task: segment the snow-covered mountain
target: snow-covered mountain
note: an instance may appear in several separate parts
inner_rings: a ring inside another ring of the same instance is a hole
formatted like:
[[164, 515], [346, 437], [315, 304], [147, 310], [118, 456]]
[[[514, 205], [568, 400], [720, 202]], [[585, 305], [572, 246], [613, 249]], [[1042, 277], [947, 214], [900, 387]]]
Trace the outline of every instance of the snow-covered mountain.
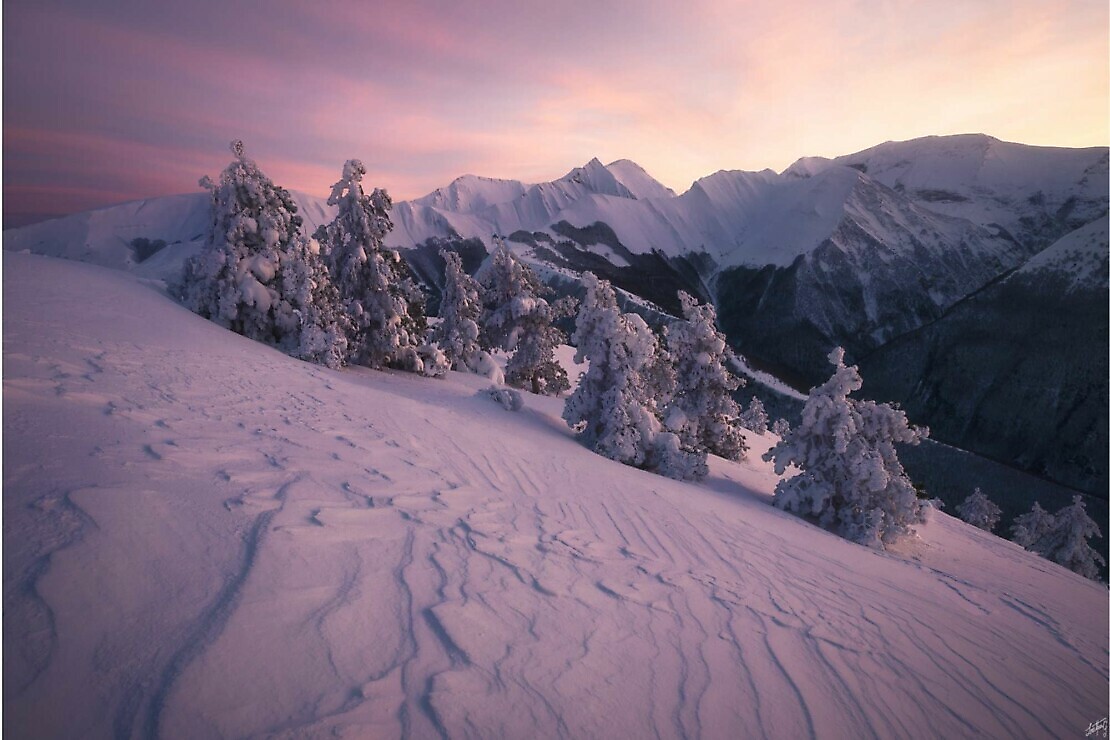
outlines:
[[[604, 165], [595, 159], [554, 181], [536, 184], [467, 175], [423, 197], [395, 204], [389, 245], [408, 249], [409, 262], [429, 286], [437, 285], [437, 250], [444, 240], [480, 253], [494, 234], [505, 235], [516, 252], [564, 287], [587, 268], [666, 311], [677, 311], [676, 292], [680, 288], [716, 303], [722, 327], [732, 342], [756, 364], [804, 388], [821, 380], [829, 347], [842, 345], [853, 360], [873, 354], [895, 339], [937, 322], [958, 305], [1021, 266], [1057, 240], [1107, 214], [1107, 148], [1068, 149], [1010, 144], [981, 134], [891, 142], [833, 160], [804, 157], [782, 173], [721, 171], [700, 179], [678, 196], [627, 159]], [[64, 256], [163, 278], [173, 276], [203, 240], [207, 202], [204, 194], [137, 202], [4, 232], [4, 249]], [[333, 214], [322, 198], [295, 193], [309, 231]], [[1072, 344], [1054, 346], [1067, 357], [1103, 340], [1088, 327], [1076, 326]], [[1004, 375], [998, 378], [1001, 404], [1014, 403], [1023, 391]], [[1002, 425], [1002, 417], [976, 418], [970, 429]], [[959, 436], [960, 443], [982, 451], [977, 433]], [[938, 427], [931, 405], [921, 421]], [[914, 364], [928, 374], [933, 366], [916, 357]], [[973, 413], [990, 415], [989, 407], [977, 406]], [[161, 241], [168, 245], [147, 257]]]
[[4, 731], [11, 737], [864, 737], [1078, 737], [1107, 710], [1107, 589], [940, 512], [902, 547], [882, 554], [848, 542], [768, 505], [775, 475], [759, 456], [773, 438], [752, 435], [746, 462], [713, 460], [703, 485], [672, 481], [606, 460], [579, 446], [559, 416], [562, 400], [526, 395], [526, 409], [512, 414], [478, 393], [487, 380], [453, 372], [444, 381], [351, 368], [338, 371], [301, 363], [192, 315], [137, 276], [63, 260], [4, 254]]
[[928, 419], [935, 436], [994, 458], [1014, 461], [1019, 467], [1090, 492], [1105, 492], [1109, 485], [1106, 461], [1108, 437], [1110, 317], [1108, 313], [1110, 268], [1110, 225], [1105, 215], [1063, 237], [1003, 279], [964, 299], [937, 321], [892, 341], [860, 361], [869, 393], [884, 399], [897, 398], [913, 418]]
[[[395, 204], [391, 247], [409, 247], [433, 238], [478, 238], [489, 244], [491, 234], [542, 233], [552, 240], [562, 239], [557, 225], [564, 222], [577, 230], [603, 223], [631, 254], [707, 254], [721, 267], [787, 266], [830, 240], [845, 250], [854, 246], [846, 234], [881, 243], [894, 253], [905, 254], [922, 242], [928, 248], [988, 252], [994, 258], [1013, 262], [1013, 254], [1031, 254], [1070, 230], [1106, 213], [1107, 149], [1059, 149], [1010, 144], [980, 134], [889, 143], [835, 160], [804, 158], [782, 173], [721, 171], [700, 179], [679, 196], [627, 159], [604, 165], [595, 159], [554, 181], [535, 184], [465, 175], [423, 197]], [[78, 244], [68, 256], [117, 267], [127, 264], [126, 246], [135, 238], [189, 243], [203, 231], [204, 198], [201, 194], [130, 203], [5, 232], [6, 248], [48, 252], [47, 242]], [[295, 192], [307, 225], [312, 226], [332, 215], [323, 198]]]
[[926, 203], [931, 210], [963, 218], [979, 224], [999, 224], [1020, 242], [1046, 245], [1062, 235], [1106, 213], [1108, 155], [1106, 147], [1078, 149], [1027, 146], [980, 135], [928, 137], [906, 142], [889, 142], [858, 153], [837, 158], [834, 163], [858, 168], [876, 181]]

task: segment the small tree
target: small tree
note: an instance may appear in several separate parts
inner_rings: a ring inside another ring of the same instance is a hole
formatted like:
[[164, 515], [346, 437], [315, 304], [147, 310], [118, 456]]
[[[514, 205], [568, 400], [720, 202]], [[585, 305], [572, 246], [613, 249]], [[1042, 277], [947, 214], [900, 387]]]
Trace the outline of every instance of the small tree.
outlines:
[[339, 366], [345, 359], [347, 326], [316, 245], [300, 234], [301, 221], [291, 195], [268, 179], [245, 154], [241, 140], [230, 143], [235, 158], [214, 182], [206, 176], [199, 183], [211, 192], [211, 218], [203, 251], [187, 262], [180, 292], [183, 303], [193, 311], [237, 333], [274, 346], [303, 359]]
[[[704, 450], [731, 460], [740, 460], [748, 448], [739, 427], [740, 409], [730, 394], [743, 384], [743, 380], [733, 375], [725, 365], [733, 357], [723, 335], [717, 331], [715, 309], [710, 305], [699, 305], [691, 295], [680, 291], [679, 296], [685, 319], [673, 322], [664, 330], [668, 352], [673, 359], [676, 385], [667, 413], [668, 428], [674, 429], [682, 439], [685, 446], [692, 450]], [[676, 417], [684, 423], [680, 430], [676, 426]]]
[[970, 496], [957, 506], [957, 512], [962, 520], [978, 528], [991, 532], [997, 525], [1001, 517], [1001, 509], [995, 504], [982, 492], [980, 488], [976, 487]]
[[506, 365], [505, 380], [510, 384], [539, 394], [556, 395], [570, 388], [566, 370], [555, 360], [554, 349], [566, 340], [566, 335], [552, 323], [574, 312], [574, 299], [564, 298], [552, 304], [542, 297], [553, 292], [541, 283], [530, 268], [514, 257], [503, 241], [497, 237], [494, 252], [479, 271], [477, 277], [482, 289], [485, 305], [481, 339], [487, 349], [498, 348], [513, 352]]
[[1011, 528], [1011, 540], [1024, 548], [1044, 555], [1042, 541], [1045, 537], [1054, 527], [1054, 517], [1044, 509], [1035, 501], [1029, 512], [1015, 518]]
[[1072, 504], [1057, 511], [1051, 529], [1035, 545], [1036, 550], [1052, 561], [1056, 562], [1085, 577], [1097, 580], [1099, 573], [1099, 565], [1106, 565], [1105, 560], [1089, 546], [1088, 541], [1091, 537], [1101, 537], [1101, 531], [1097, 524], [1088, 516], [1081, 496], [1075, 494]]
[[389, 212], [393, 202], [384, 190], [376, 189], [368, 195], [363, 190], [362, 179], [367, 171], [360, 160], [352, 159], [345, 162], [341, 178], [333, 187], [327, 204], [339, 207], [332, 223], [319, 227], [315, 237], [321, 242], [334, 281], [353, 324], [350, 349], [353, 361], [373, 368], [392, 367], [419, 372], [427, 372], [433, 368], [424, 359], [435, 355], [423, 344], [426, 325], [423, 295], [397, 253], [384, 247], [383, 240], [392, 228]]
[[782, 476], [788, 466], [795, 465], [801, 472], [776, 484], [774, 503], [777, 507], [815, 518], [820, 525], [837, 531], [849, 540], [880, 549], [912, 531], [912, 525], [924, 521], [926, 505], [920, 502], [896, 455], [895, 443], [915, 444], [927, 435], [927, 430], [911, 427], [904, 413], [885, 404], [849, 399], [849, 394], [863, 386], [857, 367], [843, 365], [844, 351], [839, 347], [828, 355], [836, 370], [827, 382], [811, 390], [799, 424], [764, 455], [764, 460], [774, 460], [776, 474]]
[[439, 315], [440, 321], [436, 331], [437, 341], [451, 365], [452, 369], [473, 371], [477, 369], [479, 362], [479, 355], [482, 351], [478, 341], [479, 333], [479, 322], [482, 310], [480, 288], [477, 282], [463, 270], [461, 256], [457, 253], [442, 248], [439, 253], [445, 261], [445, 279]]
[[771, 428], [772, 433], [780, 437], [781, 438], [786, 436], [790, 430], [790, 423], [784, 418], [777, 419], [772, 425]]
[[759, 398], [753, 396], [748, 408], [740, 414], [739, 421], [741, 426], [757, 434], [764, 435], [767, 431], [768, 417], [762, 402]]

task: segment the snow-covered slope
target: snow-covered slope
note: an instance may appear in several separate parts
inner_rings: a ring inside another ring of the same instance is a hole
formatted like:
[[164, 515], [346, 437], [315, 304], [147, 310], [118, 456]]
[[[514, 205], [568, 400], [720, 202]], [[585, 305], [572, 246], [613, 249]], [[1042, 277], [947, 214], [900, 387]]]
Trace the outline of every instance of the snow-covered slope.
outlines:
[[1066, 235], [1025, 263], [1016, 274], [1034, 279], [1037, 273], [1069, 276], [1068, 286], [1070, 290], [1106, 288], [1110, 268], [1110, 219], [1106, 215]]
[[[209, 223], [211, 200], [206, 192], [138, 200], [3, 231], [3, 249], [65, 258], [129, 271], [153, 279], [170, 279], [179, 276], [186, 259], [202, 247]], [[334, 216], [335, 209], [327, 204], [327, 197], [320, 198], [293, 191], [306, 232], [310, 234], [321, 224], [329, 222]], [[160, 249], [145, 257], [136, 247], [135, 240], [165, 243]]]
[[877, 553], [836, 538], [767, 505], [774, 478], [757, 456], [771, 440], [754, 438], [748, 463], [715, 462], [705, 486], [670, 481], [607, 461], [580, 448], [558, 417], [561, 401], [527, 396], [527, 409], [514, 415], [476, 394], [482, 379], [455, 374], [442, 381], [353, 369], [336, 372], [292, 360], [192, 316], [130, 274], [28, 255], [4, 254], [4, 730], [13, 737], [397, 737], [995, 737], [1078, 736], [1106, 711], [1107, 590], [941, 513], [898, 553]]
[[648, 174], [641, 166], [630, 160], [624, 159], [609, 163], [606, 168], [631, 196], [637, 199], [658, 198], [670, 198], [676, 195], [674, 191], [660, 183]]
[[1106, 213], [1108, 155], [1106, 147], [1078, 148], [1037, 147], [1006, 142], [981, 134], [929, 137], [902, 142], [888, 142], [867, 150], [838, 158], [832, 162], [858, 168], [874, 179], [913, 198], [928, 203], [932, 210], [968, 219], [979, 224], [998, 223], [1020, 240], [1041, 240], [1045, 245], [1072, 229]]
[[4, 249], [12, 251], [29, 251], [38, 254], [88, 262], [118, 269], [133, 269], [140, 263], [131, 244], [134, 239], [162, 240], [168, 244], [167, 249], [176, 252], [195, 250], [203, 242], [208, 220], [208, 197], [203, 192], [141, 200], [81, 213], [5, 231], [3, 235]]

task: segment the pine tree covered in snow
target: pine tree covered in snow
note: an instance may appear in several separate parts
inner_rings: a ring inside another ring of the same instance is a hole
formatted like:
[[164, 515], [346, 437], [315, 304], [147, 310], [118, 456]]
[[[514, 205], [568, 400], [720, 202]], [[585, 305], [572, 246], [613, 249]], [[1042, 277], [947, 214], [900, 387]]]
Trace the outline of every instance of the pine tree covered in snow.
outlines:
[[199, 182], [212, 193], [212, 215], [203, 251], [187, 262], [180, 292], [184, 304], [195, 312], [242, 335], [272, 345], [296, 357], [337, 367], [343, 364], [346, 354], [347, 321], [320, 256], [318, 245], [300, 234], [301, 220], [290, 194], [270, 181], [244, 153], [242, 142], [237, 140], [230, 145], [235, 158], [221, 174], [217, 183], [206, 177]]
[[620, 313], [611, 284], [586, 271], [581, 278], [587, 294], [579, 307], [573, 341], [576, 347], [575, 362], [587, 361], [590, 365], [564, 407], [563, 418], [578, 431], [580, 441], [598, 454], [626, 464], [652, 470], [677, 479], [702, 477], [705, 473], [705, 456], [683, 448], [679, 436], [661, 429], [651, 378], [646, 376], [644, 370], [656, 367], [657, 339], [640, 316]]
[[741, 413], [739, 418], [739, 422], [741, 426], [757, 434], [763, 435], [767, 432], [768, 417], [762, 402], [759, 398], [753, 396], [748, 408]]
[[957, 512], [962, 520], [976, 527], [989, 532], [993, 530], [1001, 518], [1001, 509], [995, 504], [982, 492], [980, 488], [976, 487], [970, 496], [957, 506]]
[[[285, 315], [278, 319], [290, 326], [285, 336], [295, 339], [287, 349], [288, 353], [301, 359], [334, 368], [344, 366], [348, 356], [348, 342], [352, 327], [349, 316], [343, 309], [338, 290], [331, 279], [329, 270], [321, 257], [319, 242], [298, 234], [291, 242], [282, 266], [283, 292], [295, 318]], [[299, 331], [291, 329], [295, 323]]]
[[773, 423], [770, 431], [781, 438], [788, 434], [791, 428], [789, 422], [784, 418], [780, 418]]
[[685, 319], [669, 324], [664, 330], [667, 348], [674, 364], [676, 386], [666, 414], [667, 426], [678, 433], [687, 448], [707, 451], [730, 460], [740, 460], [748, 449], [739, 424], [740, 408], [730, 394], [743, 384], [743, 380], [732, 374], [725, 365], [732, 356], [723, 335], [716, 328], [716, 313], [712, 305], [699, 305], [691, 295], [680, 291], [679, 296]]
[[408, 269], [397, 253], [384, 247], [383, 240], [392, 228], [389, 212], [393, 203], [385, 190], [375, 189], [368, 195], [363, 190], [362, 179], [367, 171], [360, 160], [352, 159], [345, 162], [341, 178], [333, 187], [327, 204], [339, 207], [335, 219], [317, 231], [316, 238], [321, 242], [334, 281], [353, 324], [349, 351], [354, 362], [376, 368], [391, 367], [429, 374], [436, 374], [435, 353], [423, 343], [426, 326], [423, 294], [410, 276]]
[[1087, 515], [1081, 496], [1075, 494], [1072, 504], [1057, 511], [1053, 517], [1052, 526], [1044, 536], [1034, 544], [1032, 549], [1047, 558], [1064, 566], [1085, 577], [1097, 580], [1099, 573], [1099, 564], [1105, 565], [1105, 560], [1089, 546], [1088, 541], [1091, 537], [1101, 537], [1100, 527]]
[[776, 484], [774, 502], [777, 507], [806, 516], [856, 542], [880, 549], [912, 531], [912, 525], [924, 521], [926, 506], [918, 498], [897, 457], [895, 443], [915, 444], [927, 435], [927, 429], [911, 428], [904, 413], [885, 404], [849, 399], [849, 394], [863, 386], [857, 367], [843, 365], [843, 349], [837, 348], [828, 356], [835, 369], [829, 380], [810, 391], [798, 426], [790, 430], [784, 438], [764, 455], [764, 460], [773, 460], [776, 473], [781, 476], [789, 465], [795, 465], [801, 472]]
[[482, 308], [480, 288], [477, 282], [463, 270], [461, 257], [458, 253], [444, 249], [439, 252], [445, 262], [445, 278], [439, 314], [440, 322], [436, 329], [437, 342], [445, 354], [453, 369], [475, 371], [479, 366], [479, 356], [482, 352], [478, 339]]
[[1029, 512], [1015, 518], [1011, 528], [1011, 540], [1026, 549], [1043, 554], [1040, 544], [1045, 536], [1054, 528], [1054, 517], [1040, 506], [1039, 502], [1035, 502]]
[[509, 384], [540, 394], [557, 395], [570, 387], [566, 371], [555, 359], [554, 348], [566, 341], [566, 335], [552, 323], [573, 313], [575, 302], [568, 297], [550, 304], [543, 296], [552, 292], [541, 283], [532, 270], [513, 255], [502, 240], [497, 239], [494, 252], [478, 272], [477, 278], [481, 286], [485, 308], [480, 339], [486, 349], [498, 348], [513, 352], [506, 365], [505, 378]]

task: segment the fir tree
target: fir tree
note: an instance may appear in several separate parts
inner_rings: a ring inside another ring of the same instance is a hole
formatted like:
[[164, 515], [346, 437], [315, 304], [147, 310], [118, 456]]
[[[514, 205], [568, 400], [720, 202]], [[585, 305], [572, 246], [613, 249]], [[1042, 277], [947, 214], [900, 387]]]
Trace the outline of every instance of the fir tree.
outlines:
[[781, 438], [786, 436], [789, 432], [791, 427], [788, 421], [784, 418], [779, 418], [771, 425], [771, 432]]
[[689, 294], [680, 291], [679, 296], [685, 319], [671, 323], [664, 331], [668, 351], [674, 364], [675, 387], [666, 416], [669, 428], [677, 432], [689, 450], [704, 450], [730, 460], [740, 460], [748, 449], [739, 425], [740, 408], [730, 394], [744, 383], [725, 366], [732, 356], [723, 335], [716, 328], [716, 314], [712, 305], [701, 305]]
[[1089, 546], [1088, 541], [1091, 537], [1101, 537], [1101, 531], [1097, 524], [1088, 516], [1081, 495], [1074, 495], [1072, 504], [1057, 511], [1054, 516], [1052, 527], [1035, 545], [1034, 549], [1045, 557], [1066, 567], [1087, 578], [1098, 580], [1099, 565], [1106, 565], [1105, 560]]
[[739, 421], [741, 426], [757, 434], [765, 434], [767, 430], [768, 417], [762, 402], [759, 398], [753, 396], [748, 408], [740, 414]]
[[656, 366], [657, 342], [653, 333], [640, 316], [620, 313], [611, 284], [588, 272], [581, 278], [587, 294], [579, 307], [573, 341], [576, 346], [575, 362], [588, 361], [589, 365], [564, 408], [563, 417], [578, 433], [581, 442], [599, 454], [626, 464], [651, 470], [676, 478], [697, 478], [705, 475], [704, 452], [700, 455], [684, 449], [678, 436], [663, 430], [657, 417], [658, 411], [652, 392], [652, 384], [642, 371]]
[[480, 365], [479, 358], [482, 351], [478, 341], [482, 308], [480, 288], [477, 282], [463, 270], [461, 258], [458, 253], [441, 248], [440, 255], [445, 261], [445, 278], [439, 315], [440, 321], [436, 333], [438, 344], [444, 352], [452, 368], [458, 370], [476, 371]]
[[481, 339], [486, 349], [500, 348], [513, 353], [506, 364], [505, 379], [509, 384], [540, 394], [557, 395], [570, 387], [565, 369], [555, 360], [554, 349], [566, 340], [566, 335], [552, 323], [573, 313], [575, 302], [568, 297], [550, 304], [544, 297], [552, 292], [542, 285], [531, 269], [516, 258], [501, 239], [495, 238], [496, 245], [493, 253], [476, 275], [482, 288], [485, 306]]
[[971, 495], [956, 507], [957, 512], [962, 520], [978, 528], [991, 532], [997, 525], [1001, 517], [1001, 509], [995, 504], [982, 492], [980, 488], [976, 487]]
[[323, 246], [331, 274], [353, 325], [349, 348], [353, 361], [373, 368], [392, 367], [417, 372], [433, 373], [437, 368], [425, 361], [436, 353], [424, 345], [426, 326], [423, 295], [409, 273], [407, 266], [396, 252], [383, 246], [383, 240], [392, 228], [389, 212], [393, 204], [387, 192], [376, 188], [368, 195], [363, 190], [362, 179], [367, 171], [360, 160], [352, 159], [345, 162], [341, 178], [333, 187], [327, 204], [339, 207], [335, 219], [318, 230], [316, 236]]
[[764, 455], [765, 460], [774, 460], [776, 474], [782, 476], [788, 466], [795, 465], [801, 472], [776, 484], [774, 503], [777, 507], [816, 519], [821, 526], [835, 530], [848, 539], [880, 549], [912, 531], [912, 525], [924, 521], [927, 505], [920, 502], [896, 455], [895, 443], [915, 444], [927, 435], [927, 429], [911, 428], [904, 413], [887, 405], [847, 398], [863, 385], [857, 367], [843, 365], [843, 349], [837, 348], [828, 356], [835, 369], [829, 380], [811, 391], [798, 426], [790, 430], [784, 438]]
[[350, 318], [343, 309], [338, 290], [331, 280], [329, 270], [320, 255], [320, 245], [316, 240], [297, 235], [291, 242], [287, 259], [283, 260], [282, 278], [287, 310], [279, 313], [278, 321], [285, 329], [285, 335], [289, 340], [287, 352], [297, 358], [334, 368], [345, 366], [348, 355], [348, 339], [352, 330]]
[[1016, 517], [1011, 528], [1011, 540], [1026, 549], [1044, 555], [1042, 540], [1054, 527], [1054, 517], [1044, 509], [1035, 501], [1030, 511], [1023, 515]]
[[215, 183], [207, 176], [199, 182], [212, 193], [212, 214], [204, 247], [198, 255], [186, 263], [184, 279], [179, 292], [185, 305], [195, 312], [235, 332], [279, 348], [295, 356], [336, 367], [343, 363], [346, 352], [347, 323], [315, 244], [300, 234], [301, 221], [289, 192], [273, 184], [245, 154], [241, 140], [230, 144], [235, 157]]

